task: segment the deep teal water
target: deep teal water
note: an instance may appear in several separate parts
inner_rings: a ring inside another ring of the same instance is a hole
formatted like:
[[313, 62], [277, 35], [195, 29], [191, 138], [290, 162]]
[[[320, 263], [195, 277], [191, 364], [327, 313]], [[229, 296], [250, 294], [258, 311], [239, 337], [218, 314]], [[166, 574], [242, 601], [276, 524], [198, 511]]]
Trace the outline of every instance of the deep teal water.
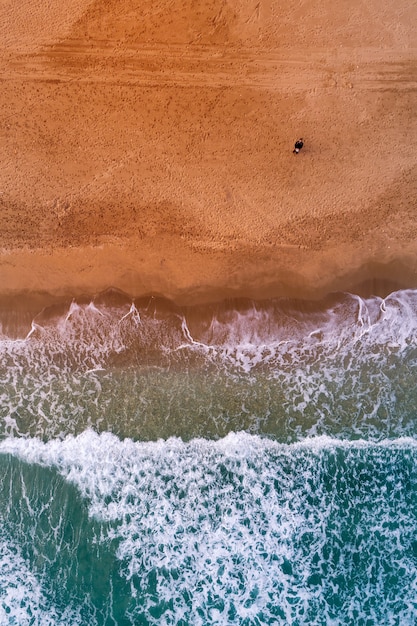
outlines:
[[153, 298], [134, 303], [121, 294], [109, 293], [91, 302], [43, 310], [28, 326], [28, 315], [3, 310], [0, 350], [0, 624], [79, 625], [177, 624], [405, 625], [417, 623], [417, 482], [416, 387], [417, 291], [401, 291], [384, 299], [338, 294], [316, 304], [287, 301], [228, 302], [199, 309], [181, 309]]

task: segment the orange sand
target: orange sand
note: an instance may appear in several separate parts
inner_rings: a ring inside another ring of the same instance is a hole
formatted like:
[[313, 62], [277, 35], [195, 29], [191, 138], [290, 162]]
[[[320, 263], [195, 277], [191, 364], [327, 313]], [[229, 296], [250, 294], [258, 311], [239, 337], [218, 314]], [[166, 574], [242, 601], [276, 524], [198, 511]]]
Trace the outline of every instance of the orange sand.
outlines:
[[[351, 0], [209, 0], [200, 3], [189, 0], [52, 0], [6, 0], [0, 6], [0, 295], [11, 295], [31, 290], [57, 295], [91, 293], [113, 286], [137, 296], [153, 291], [186, 303], [233, 295], [302, 295], [313, 297], [337, 289], [349, 289], [367, 279], [388, 278], [404, 286], [417, 286], [417, 37], [416, 33], [417, 5], [409, 0]], [[292, 155], [293, 142], [301, 135], [306, 145], [298, 156]]]

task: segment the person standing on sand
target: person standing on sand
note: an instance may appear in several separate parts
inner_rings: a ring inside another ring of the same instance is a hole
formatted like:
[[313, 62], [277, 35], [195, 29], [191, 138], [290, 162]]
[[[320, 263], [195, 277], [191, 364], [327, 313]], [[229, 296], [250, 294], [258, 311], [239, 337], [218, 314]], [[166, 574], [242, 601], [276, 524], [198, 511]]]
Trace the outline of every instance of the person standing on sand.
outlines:
[[297, 155], [302, 148], [304, 144], [303, 143], [303, 139], [301, 138], [295, 142], [294, 147], [293, 153]]

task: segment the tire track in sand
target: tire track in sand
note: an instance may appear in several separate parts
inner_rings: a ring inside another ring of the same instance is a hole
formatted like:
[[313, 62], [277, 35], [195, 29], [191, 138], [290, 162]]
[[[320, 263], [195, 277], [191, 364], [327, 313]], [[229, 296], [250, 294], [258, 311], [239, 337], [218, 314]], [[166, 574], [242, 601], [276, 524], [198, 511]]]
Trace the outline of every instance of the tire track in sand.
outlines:
[[400, 50], [390, 49], [386, 51], [372, 48], [323, 50], [281, 49], [265, 49], [209, 45], [157, 44], [125, 45], [116, 40], [88, 40], [73, 39], [45, 48], [37, 54], [8, 56], [4, 58], [0, 70], [0, 80], [20, 79], [42, 81], [127, 84], [131, 85], [223, 88], [228, 87], [244, 87], [286, 92], [337, 88], [352, 88], [374, 90], [417, 90], [417, 49]]

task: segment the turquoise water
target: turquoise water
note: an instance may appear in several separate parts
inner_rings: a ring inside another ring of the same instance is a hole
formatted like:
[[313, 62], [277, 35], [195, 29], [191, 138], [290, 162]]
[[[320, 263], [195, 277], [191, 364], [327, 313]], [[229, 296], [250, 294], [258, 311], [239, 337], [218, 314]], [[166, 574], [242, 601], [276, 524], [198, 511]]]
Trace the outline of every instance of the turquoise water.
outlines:
[[108, 292], [90, 302], [51, 307], [33, 317], [21, 310], [0, 311], [0, 624], [79, 625], [230, 625], [413, 625], [417, 623], [417, 439], [416, 434], [417, 291], [396, 292], [384, 299], [337, 294], [318, 304], [287, 301], [232, 301], [200, 308], [179, 308], [155, 297], [133, 302], [123, 294]]

